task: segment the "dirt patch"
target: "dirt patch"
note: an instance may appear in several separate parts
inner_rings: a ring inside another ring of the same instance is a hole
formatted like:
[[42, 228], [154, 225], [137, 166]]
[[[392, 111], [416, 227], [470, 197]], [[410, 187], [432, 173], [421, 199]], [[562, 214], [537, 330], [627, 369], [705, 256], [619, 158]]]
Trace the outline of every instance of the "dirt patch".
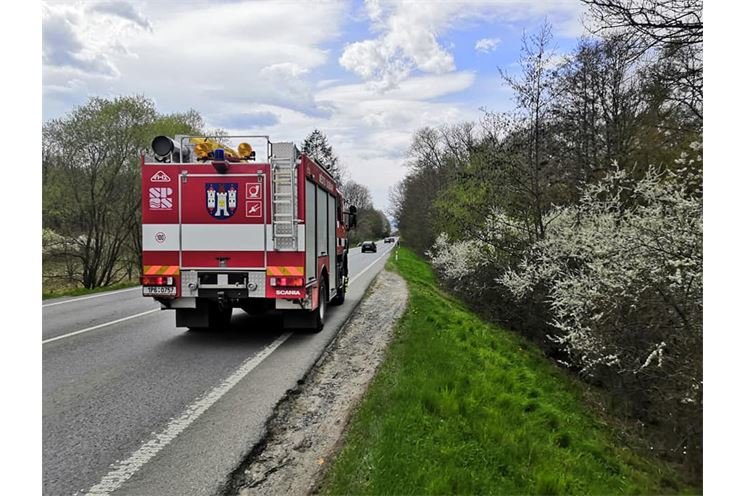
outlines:
[[368, 294], [301, 384], [281, 402], [269, 423], [264, 441], [252, 452], [246, 463], [235, 475], [229, 493], [241, 496], [266, 495], [305, 495], [314, 488], [323, 472], [329, 457], [333, 455], [339, 444], [351, 413], [360, 400], [383, 358], [395, 324], [405, 309], [408, 293], [405, 281], [396, 274], [383, 270], [369, 289]]

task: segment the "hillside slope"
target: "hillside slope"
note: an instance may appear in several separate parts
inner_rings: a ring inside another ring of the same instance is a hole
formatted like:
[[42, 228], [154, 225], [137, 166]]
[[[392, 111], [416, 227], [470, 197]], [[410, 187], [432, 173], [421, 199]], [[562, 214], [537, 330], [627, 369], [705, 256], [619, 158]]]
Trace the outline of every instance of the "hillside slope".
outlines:
[[482, 321], [461, 303], [440, 290], [429, 266], [412, 252], [402, 248], [397, 262], [392, 257], [388, 267], [399, 272], [409, 284], [410, 300], [383, 365], [349, 427], [346, 442], [329, 471], [321, 491], [327, 494], [664, 494], [686, 492], [673, 471], [655, 460], [644, 458], [616, 442], [610, 429], [582, 401], [580, 383], [542, 356], [535, 347], [514, 334]]

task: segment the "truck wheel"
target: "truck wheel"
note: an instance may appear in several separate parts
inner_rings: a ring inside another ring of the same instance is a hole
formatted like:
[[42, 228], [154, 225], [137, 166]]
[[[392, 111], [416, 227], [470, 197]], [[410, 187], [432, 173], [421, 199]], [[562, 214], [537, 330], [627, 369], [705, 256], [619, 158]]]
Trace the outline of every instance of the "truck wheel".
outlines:
[[344, 284], [343, 283], [339, 289], [338, 287], [335, 297], [331, 300], [330, 304], [335, 305], [340, 305], [344, 303], [345, 299], [346, 288]]
[[348, 260], [346, 252], [343, 259], [341, 283], [340, 288], [337, 288], [337, 292], [335, 296], [331, 301], [330, 304], [335, 305], [339, 305], [343, 304], [345, 300], [345, 296], [348, 282]]
[[315, 332], [319, 332], [324, 328], [327, 305], [327, 296], [325, 279], [321, 278], [319, 289], [319, 306], [312, 312], [311, 325], [311, 331]]

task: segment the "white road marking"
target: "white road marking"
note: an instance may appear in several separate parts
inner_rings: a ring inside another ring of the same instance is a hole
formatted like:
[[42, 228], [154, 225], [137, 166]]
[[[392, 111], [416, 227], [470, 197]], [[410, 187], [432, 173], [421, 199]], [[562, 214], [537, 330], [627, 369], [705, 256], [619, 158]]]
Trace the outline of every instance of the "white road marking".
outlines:
[[384, 252], [373, 262], [351, 279], [348, 284], [350, 285], [352, 284], [368, 270], [374, 266], [377, 263], [382, 260], [383, 260], [383, 255], [384, 255], [390, 251], [390, 249], [388, 249], [388, 250]]
[[84, 329], [44, 340], [41, 342], [44, 344], [69, 337], [99, 329], [108, 326], [112, 325], [132, 319], [152, 313], [160, 311], [160, 308], [154, 309], [119, 319]]
[[126, 460], [112, 464], [111, 471], [87, 492], [87, 496], [100, 496], [107, 495], [116, 490], [183, 431], [255, 368], [293, 334], [290, 332], [286, 332], [257, 354], [243, 362], [239, 368], [219, 385], [187, 407], [179, 417], [169, 422], [165, 428], [146, 442]]
[[88, 296], [80, 297], [75, 298], [53, 303], [42, 305], [42, 309], [43, 308], [59, 305], [81, 301], [120, 293], [137, 290], [141, 290], [141, 286], [136, 286], [136, 287], [113, 291], [100, 293]]

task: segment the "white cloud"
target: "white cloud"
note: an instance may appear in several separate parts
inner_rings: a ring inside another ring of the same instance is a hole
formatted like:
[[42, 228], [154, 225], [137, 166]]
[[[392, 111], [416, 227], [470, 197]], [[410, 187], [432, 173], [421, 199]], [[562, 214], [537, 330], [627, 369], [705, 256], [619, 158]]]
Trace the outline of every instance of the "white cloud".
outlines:
[[383, 13], [381, 5], [379, 0], [365, 0], [365, 7], [368, 15], [371, 21], [375, 23], [380, 22]]
[[309, 72], [309, 68], [300, 66], [298, 63], [286, 62], [284, 63], [272, 64], [261, 69], [259, 74], [264, 77], [277, 79], [286, 78], [296, 78]]
[[424, 101], [465, 90], [473, 84], [476, 74], [464, 71], [448, 74], [411, 77], [400, 83], [398, 87], [386, 92], [377, 91], [377, 87], [366, 84], [338, 85], [318, 92], [316, 98], [320, 101], [329, 101], [346, 105], [356, 102], [367, 102], [379, 100]]
[[476, 42], [475, 46], [475, 50], [482, 53], [487, 53], [495, 50], [501, 41], [499, 38], [482, 38]]
[[62, 6], [50, 6], [42, 4], [42, 36], [43, 40], [42, 59], [44, 66], [63, 68], [93, 76], [113, 77], [118, 75], [118, 71], [105, 52], [100, 50], [86, 39], [80, 28], [83, 23], [83, 17], [78, 9]]
[[99, 12], [104, 14], [108, 14], [131, 22], [143, 29], [150, 31], [152, 31], [152, 27], [148, 19], [143, 16], [133, 5], [121, 0], [110, 0], [94, 4], [88, 8], [92, 11]]
[[[393, 88], [415, 71], [433, 74], [441, 74], [457, 70], [452, 52], [437, 41], [440, 35], [471, 20], [511, 22], [522, 19], [535, 19], [551, 14], [559, 24], [559, 31], [575, 30], [581, 26], [579, 15], [583, 8], [580, 3], [573, 0], [558, 0], [553, 2], [506, 0], [450, 0], [446, 2], [429, 2], [382, 0], [367, 0], [365, 6], [374, 30], [378, 33], [376, 37], [351, 43], [345, 47], [339, 61], [341, 66], [365, 80], [374, 82], [379, 89], [386, 90]], [[499, 39], [482, 39], [477, 45], [478, 50], [494, 50]]]
[[437, 42], [437, 25], [443, 24], [442, 11], [437, 6], [447, 4], [413, 3], [399, 3], [387, 18], [378, 0], [366, 2], [367, 11], [376, 28], [382, 32], [377, 38], [352, 43], [345, 47], [339, 62], [343, 67], [367, 80], [375, 79], [383, 90], [394, 87], [415, 69], [428, 73], [440, 74], [455, 70], [454, 57]]
[[180, 6], [158, 2], [144, 4], [144, 13], [120, 0], [112, 0], [83, 8], [76, 3], [60, 4], [44, 8], [57, 17], [47, 24], [64, 28], [61, 32], [48, 29], [44, 44], [43, 82], [45, 91], [45, 118], [52, 117], [61, 106], [62, 89], [73, 78], [81, 79], [87, 93], [102, 96], [139, 93], [154, 99], [161, 111], [180, 111], [186, 108], [197, 108], [205, 115], [234, 115], [237, 107], [262, 103], [280, 104], [314, 114], [325, 113], [314, 101], [315, 84], [308, 79], [313, 71], [328, 61], [326, 44], [338, 36], [347, 6], [337, 2], [323, 2], [303, 12], [303, 22], [289, 22], [298, 16], [297, 5], [285, 2], [215, 4], [193, 0]]
[[369, 187], [377, 208], [387, 208], [389, 187], [404, 177], [406, 170], [403, 166], [413, 131], [424, 126], [439, 126], [446, 123], [476, 118], [476, 110], [458, 104], [433, 101], [441, 97], [467, 90], [474, 83], [475, 75], [469, 72], [455, 72], [446, 74], [411, 77], [399, 83], [397, 88], [382, 93], [368, 84], [339, 85], [323, 89], [316, 94], [317, 101], [333, 109], [333, 118], [323, 122], [322, 128], [327, 132], [334, 149], [349, 169], [351, 178]]

